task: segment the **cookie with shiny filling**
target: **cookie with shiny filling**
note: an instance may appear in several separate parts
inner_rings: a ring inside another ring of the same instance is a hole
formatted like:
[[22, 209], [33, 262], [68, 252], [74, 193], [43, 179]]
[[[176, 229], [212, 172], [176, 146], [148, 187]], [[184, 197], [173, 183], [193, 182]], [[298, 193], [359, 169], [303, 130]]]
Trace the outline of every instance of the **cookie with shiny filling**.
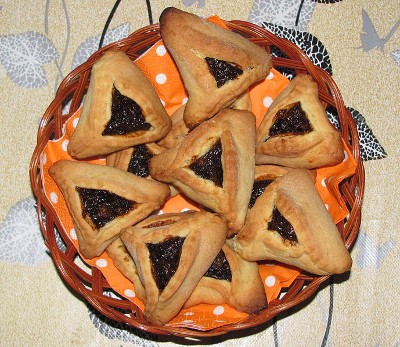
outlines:
[[293, 169], [284, 175], [275, 179], [258, 198], [249, 213], [245, 225], [235, 238], [235, 250], [245, 259], [249, 261], [268, 260], [274, 260], [297, 267], [306, 271], [319, 275], [336, 274], [346, 272], [351, 268], [352, 262], [350, 255], [343, 242], [340, 234], [315, 187], [313, 177], [307, 170], [299, 169]]
[[150, 172], [152, 177], [160, 181], [172, 184], [186, 196], [200, 204], [224, 216], [228, 222], [230, 229], [230, 236], [237, 232], [243, 226], [246, 214], [254, 178], [254, 151], [255, 129], [255, 117], [251, 112], [242, 110], [224, 109], [211, 119], [204, 122], [190, 132], [184, 140], [174, 147], [161, 153], [150, 160]]
[[125, 52], [110, 49], [92, 67], [89, 87], [83, 103], [81, 114], [76, 128], [69, 142], [68, 151], [72, 157], [79, 159], [102, 155], [143, 143], [157, 141], [166, 135], [171, 125], [170, 119], [152, 85]]
[[341, 162], [344, 157], [343, 145], [340, 133], [332, 126], [328, 119], [324, 108], [318, 96], [318, 85], [310, 76], [302, 74], [295, 77], [273, 102], [269, 108], [257, 130], [256, 141], [256, 164], [274, 164], [291, 167], [310, 169], [319, 167], [335, 165]]
[[190, 307], [201, 303], [212, 304], [227, 304], [239, 311], [251, 314], [256, 313], [267, 307], [267, 301], [263, 283], [258, 270], [258, 264], [255, 262], [249, 262], [241, 258], [231, 247], [231, 240], [227, 240], [210, 267], [201, 279], [190, 297], [184, 307]]
[[120, 236], [136, 264], [141, 282], [145, 289], [146, 296], [144, 314], [147, 320], [152, 323], [161, 325], [167, 323], [176, 316], [192, 293], [198, 282], [213, 262], [225, 241], [228, 229], [225, 221], [218, 215], [203, 211], [192, 211], [187, 212], [156, 215], [152, 215], [136, 225], [124, 229]]
[[152, 180], [145, 179], [112, 167], [66, 160], [61, 160], [50, 166], [49, 173], [60, 189], [63, 195], [73, 221], [78, 240], [80, 253], [86, 258], [92, 258], [101, 254], [109, 244], [118, 237], [122, 228], [138, 222], [146, 217], [161, 206], [170, 194], [169, 188], [165, 184]]
[[124, 243], [122, 241], [120, 237], [119, 237], [111, 243], [106, 249], [106, 252], [113, 262], [114, 266], [129, 280], [133, 283], [134, 287], [135, 296], [140, 300], [144, 302], [145, 300], [145, 291], [143, 285], [140, 280], [137, 270], [136, 266]]
[[160, 17], [160, 30], [163, 41], [173, 58], [178, 68], [187, 91], [189, 95], [184, 114], [184, 121], [189, 128], [193, 128], [201, 122], [211, 117], [225, 107], [229, 107], [240, 95], [256, 82], [266, 78], [271, 67], [270, 55], [265, 50], [244, 37], [193, 14], [171, 7], [164, 10]]

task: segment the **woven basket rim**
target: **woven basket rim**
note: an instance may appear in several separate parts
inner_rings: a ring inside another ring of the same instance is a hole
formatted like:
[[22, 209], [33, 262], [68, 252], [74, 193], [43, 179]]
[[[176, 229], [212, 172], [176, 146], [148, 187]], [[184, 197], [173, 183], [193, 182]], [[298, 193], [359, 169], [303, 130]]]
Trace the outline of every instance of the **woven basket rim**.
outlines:
[[[257, 314], [250, 315], [242, 321], [205, 331], [179, 327], [165, 326], [155, 326], [147, 322], [138, 308], [126, 299], [113, 299], [102, 294], [107, 284], [98, 268], [92, 268], [92, 273], [88, 274], [79, 268], [75, 262], [78, 252], [71, 243], [66, 242], [66, 251], [61, 251], [56, 239], [66, 235], [60, 220], [46, 196], [42, 185], [40, 167], [40, 156], [45, 146], [50, 139], [61, 137], [63, 124], [78, 108], [87, 89], [91, 66], [109, 49], [120, 49], [126, 51], [133, 60], [161, 39], [158, 23], [141, 28], [126, 38], [105, 46], [91, 55], [88, 60], [69, 73], [60, 84], [55, 96], [43, 115], [37, 133], [37, 143], [32, 155], [29, 172], [32, 189], [37, 201], [37, 212], [41, 231], [46, 245], [50, 251], [53, 260], [61, 277], [70, 288], [98, 311], [110, 319], [125, 324], [130, 327], [154, 334], [201, 338], [228, 334], [233, 332], [262, 326], [277, 315], [309, 299], [331, 277], [309, 275], [302, 273], [295, 280], [284, 296], [271, 302], [268, 308]], [[285, 53], [288, 58], [272, 58], [273, 66], [291, 68], [297, 73], [309, 73], [318, 84], [321, 102], [336, 106], [341, 127], [342, 136], [352, 153], [357, 164], [356, 173], [340, 185], [341, 193], [349, 208], [350, 213], [346, 221], [339, 222], [338, 226], [347, 248], [351, 249], [355, 242], [361, 221], [361, 208], [364, 190], [364, 169], [360, 154], [360, 145], [356, 125], [345, 105], [339, 90], [331, 76], [323, 70], [312, 63], [305, 53], [290, 41], [278, 37], [258, 25], [240, 20], [224, 21], [230, 30], [237, 32], [265, 49], [275, 46]], [[71, 102], [68, 114], [63, 114], [63, 106], [71, 98]], [[125, 311], [133, 311], [129, 317]]]

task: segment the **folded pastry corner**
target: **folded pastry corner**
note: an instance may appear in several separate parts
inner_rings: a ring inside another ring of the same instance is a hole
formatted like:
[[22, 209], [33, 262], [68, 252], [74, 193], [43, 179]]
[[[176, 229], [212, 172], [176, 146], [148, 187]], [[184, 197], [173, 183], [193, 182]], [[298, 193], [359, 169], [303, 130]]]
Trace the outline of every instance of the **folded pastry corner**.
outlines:
[[184, 140], [174, 147], [167, 150], [150, 159], [150, 172], [152, 177], [162, 182], [171, 183], [181, 192], [191, 199], [215, 212], [220, 213], [228, 222], [230, 229], [230, 234], [234, 234], [243, 226], [247, 210], [254, 178], [254, 152], [255, 130], [255, 117], [251, 112], [243, 110], [223, 109], [215, 117], [204, 122], [190, 132]]
[[212, 304], [227, 304], [238, 311], [250, 314], [257, 313], [268, 306], [264, 286], [260, 276], [257, 263], [244, 260], [239, 255], [232, 247], [232, 239], [228, 239], [209, 268], [201, 279], [190, 297], [185, 304], [185, 307], [190, 307], [201, 303]]
[[351, 268], [352, 260], [349, 252], [346, 248], [339, 232], [314, 185], [314, 179], [311, 173], [303, 169], [294, 169], [275, 179], [258, 198], [249, 213], [244, 227], [237, 235], [234, 241], [234, 248], [243, 258], [250, 261], [267, 260], [274, 260], [294, 266], [317, 275], [339, 274], [347, 271]]
[[309, 75], [301, 74], [294, 78], [272, 103], [257, 130], [256, 141], [256, 164], [274, 164], [292, 167], [308, 169], [336, 165], [344, 159], [343, 143], [340, 134], [329, 121], [324, 108], [319, 98], [317, 84]]
[[117, 50], [109, 50], [93, 66], [88, 90], [84, 100], [79, 121], [71, 138], [68, 147], [69, 154], [76, 159], [81, 159], [106, 154], [138, 144], [156, 141], [165, 136], [171, 126], [171, 121], [152, 85], [125, 52]]
[[228, 107], [244, 92], [253, 84], [267, 76], [271, 67], [271, 59], [267, 51], [239, 34], [232, 32], [196, 15], [171, 7], [164, 9], [160, 17], [160, 32], [165, 45], [171, 54], [178, 68], [189, 96], [184, 113], [184, 120], [187, 125], [191, 129], [203, 121], [213, 116], [223, 108]]
[[144, 287], [146, 296], [144, 314], [147, 320], [153, 324], [164, 325], [176, 316], [192, 293], [198, 282], [213, 262], [224, 244], [228, 230], [226, 222], [218, 215], [204, 211], [189, 211], [187, 212], [153, 215], [133, 226], [128, 227], [123, 230], [121, 237], [136, 265], [141, 282]]
[[61, 190], [73, 221], [78, 240], [79, 248], [82, 256], [89, 259], [99, 255], [119, 236], [121, 229], [142, 220], [160, 207], [171, 193], [166, 185], [154, 180], [148, 180], [109, 166], [92, 164], [84, 162], [61, 160], [50, 166], [49, 173]]

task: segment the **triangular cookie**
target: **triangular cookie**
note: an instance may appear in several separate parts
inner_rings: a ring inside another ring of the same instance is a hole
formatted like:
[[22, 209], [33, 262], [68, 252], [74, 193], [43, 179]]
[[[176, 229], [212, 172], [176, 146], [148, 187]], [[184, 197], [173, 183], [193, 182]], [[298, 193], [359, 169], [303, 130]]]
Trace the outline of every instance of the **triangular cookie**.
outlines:
[[256, 82], [265, 78], [268, 74], [271, 67], [270, 57], [266, 50], [258, 46], [242, 36], [195, 15], [171, 7], [164, 10], [160, 17], [160, 29], [162, 38], [173, 58], [178, 68], [189, 96], [184, 115], [184, 120], [188, 127], [192, 128], [202, 121], [211, 117], [225, 107], [229, 107], [246, 89]]
[[292, 167], [310, 169], [325, 166], [330, 166], [340, 163], [344, 157], [343, 145], [340, 134], [331, 124], [328, 119], [323, 106], [318, 97], [318, 86], [309, 75], [302, 74], [295, 77], [273, 102], [269, 108], [257, 130], [256, 159], [256, 164], [274, 164]]
[[248, 111], [224, 109], [213, 118], [203, 123], [190, 132], [184, 140], [174, 147], [161, 153], [150, 160], [150, 170], [152, 177], [163, 182], [171, 183], [180, 191], [193, 200], [210, 209], [223, 215], [227, 220], [232, 233], [236, 232], [243, 226], [254, 178], [254, 153], [255, 119], [254, 115]]
[[160, 99], [149, 81], [124, 52], [115, 50], [109, 50], [93, 66], [88, 91], [83, 103], [83, 106], [79, 121], [68, 145], [68, 151], [71, 156], [78, 159], [106, 154], [138, 144], [159, 140], [169, 131], [171, 124], [169, 117], [161, 103]]
[[343, 242], [339, 232], [316, 189], [312, 175], [307, 170], [299, 169], [293, 169], [284, 175], [275, 179], [258, 198], [255, 204], [249, 213], [244, 227], [238, 234], [235, 240], [235, 250], [245, 259], [249, 261], [267, 260], [274, 260], [300, 268], [312, 273], [320, 275], [333, 274], [346, 272], [351, 268], [352, 262], [350, 255]]
[[118, 237], [122, 228], [135, 223], [143, 219], [160, 207], [170, 194], [169, 188], [164, 184], [151, 180], [145, 179], [115, 168], [107, 166], [65, 160], [61, 160], [52, 165], [49, 169], [49, 173], [59, 187], [62, 192], [74, 223], [81, 254], [87, 258], [92, 258], [101, 254], [110, 243]]
[[123, 230], [121, 238], [135, 262], [141, 282], [144, 286], [146, 295], [144, 314], [148, 321], [155, 324], [165, 324], [177, 315], [193, 291], [200, 279], [210, 266], [220, 250], [225, 241], [227, 233], [227, 223], [217, 215], [204, 211], [190, 212], [156, 215], [152, 215], [136, 225]]
[[268, 306], [263, 283], [260, 276], [257, 263], [243, 260], [231, 247], [231, 239], [226, 242], [208, 270], [201, 279], [190, 297], [184, 307], [190, 307], [201, 303], [212, 304], [227, 304], [239, 311], [251, 314], [256, 313]]

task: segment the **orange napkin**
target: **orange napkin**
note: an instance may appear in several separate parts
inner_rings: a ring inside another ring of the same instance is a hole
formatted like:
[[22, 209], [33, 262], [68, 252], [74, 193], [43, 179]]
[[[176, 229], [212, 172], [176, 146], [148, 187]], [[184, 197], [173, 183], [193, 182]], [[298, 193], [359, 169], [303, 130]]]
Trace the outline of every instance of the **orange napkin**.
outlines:
[[[187, 101], [187, 95], [178, 71], [161, 40], [138, 58], [135, 62], [153, 85], [164, 105], [170, 115]], [[74, 244], [79, 249], [73, 223], [62, 195], [56, 184], [48, 174], [49, 167], [55, 162], [61, 159], [73, 160], [67, 153], [68, 142], [79, 119], [80, 109], [65, 122], [64, 134], [60, 139], [48, 142], [41, 156], [41, 168], [43, 185], [45, 193], [58, 215], [65, 230]], [[345, 160], [340, 164], [336, 166], [317, 170], [317, 178], [316, 187], [335, 222], [341, 221], [348, 213], [346, 206], [342, 201], [338, 186], [341, 181], [355, 172], [356, 163], [349, 150], [345, 147]], [[206, 330], [242, 320], [247, 314], [239, 312], [226, 305], [208, 305], [202, 304], [182, 311], [168, 325], [183, 326], [201, 330]], [[289, 81], [273, 68], [268, 77], [264, 80], [251, 87], [250, 92], [253, 108], [258, 125], [272, 101], [279, 94]], [[86, 263], [101, 270], [106, 279], [115, 291], [143, 309], [143, 303], [135, 297], [135, 289], [132, 283], [117, 270], [105, 252], [102, 255], [93, 259], [83, 259]], [[278, 297], [282, 288], [289, 286], [300, 272], [296, 269], [279, 264], [259, 264], [259, 272], [264, 283], [268, 302]], [[179, 212], [185, 209], [198, 209], [179, 195], [168, 200], [162, 208], [163, 213], [174, 212]], [[218, 17], [211, 17], [210, 20], [219, 25], [226, 27]], [[105, 159], [99, 159], [89, 162], [101, 165], [105, 164]]]

